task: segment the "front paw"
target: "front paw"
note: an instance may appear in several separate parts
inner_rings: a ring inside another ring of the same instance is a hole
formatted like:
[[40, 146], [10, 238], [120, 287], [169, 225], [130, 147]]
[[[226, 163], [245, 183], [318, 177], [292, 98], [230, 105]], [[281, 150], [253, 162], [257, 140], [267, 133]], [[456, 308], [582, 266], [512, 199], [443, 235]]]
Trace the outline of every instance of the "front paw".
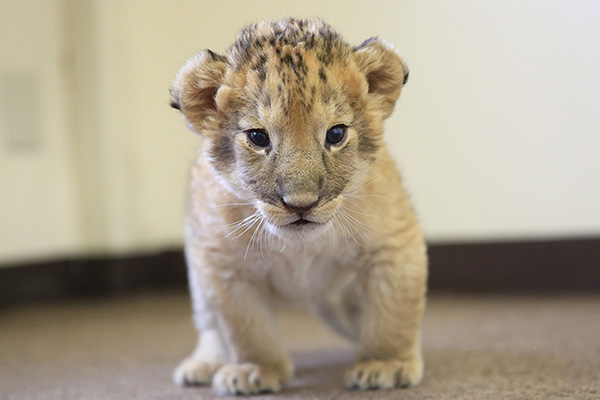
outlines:
[[362, 390], [373, 389], [390, 389], [398, 387], [412, 387], [417, 385], [421, 382], [423, 374], [423, 362], [419, 356], [407, 361], [401, 360], [392, 360], [382, 361], [374, 360], [359, 362], [352, 367], [346, 374], [345, 379], [346, 386], [350, 389], [358, 389]]
[[191, 357], [184, 360], [175, 370], [173, 374], [174, 383], [180, 386], [193, 385], [208, 385], [211, 383], [213, 376], [221, 366], [221, 364], [214, 363], [210, 363]]
[[282, 384], [286, 383], [291, 377], [291, 364], [283, 367], [271, 366], [272, 367], [262, 366], [252, 363], [246, 363], [244, 364], [231, 364], [223, 366], [216, 374], [213, 379], [212, 387], [219, 395], [247, 395], [270, 392], [280, 392]]

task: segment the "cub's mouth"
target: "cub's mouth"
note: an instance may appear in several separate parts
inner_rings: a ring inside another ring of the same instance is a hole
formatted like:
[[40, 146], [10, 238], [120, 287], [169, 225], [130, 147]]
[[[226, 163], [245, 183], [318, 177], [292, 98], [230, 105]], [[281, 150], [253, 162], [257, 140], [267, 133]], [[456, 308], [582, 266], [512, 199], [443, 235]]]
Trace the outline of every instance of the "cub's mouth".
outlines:
[[290, 225], [305, 225], [314, 223], [314, 222], [301, 218], [291, 223]]
[[300, 218], [296, 220], [287, 224], [281, 225], [278, 227], [290, 230], [299, 231], [306, 231], [326, 225], [330, 221], [320, 222], [312, 221], [304, 218]]
[[330, 201], [314, 208], [309, 212], [293, 213], [279, 205], [261, 201], [257, 204], [259, 213], [264, 220], [264, 225], [269, 232], [283, 239], [296, 239], [300, 237], [316, 237], [331, 227], [337, 211], [338, 201]]

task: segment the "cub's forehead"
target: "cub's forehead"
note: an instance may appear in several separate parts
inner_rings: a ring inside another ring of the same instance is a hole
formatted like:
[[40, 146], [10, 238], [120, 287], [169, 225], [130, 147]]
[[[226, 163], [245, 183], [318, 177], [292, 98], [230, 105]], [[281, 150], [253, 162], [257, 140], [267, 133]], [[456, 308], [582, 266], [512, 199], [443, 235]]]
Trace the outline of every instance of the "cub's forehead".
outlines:
[[319, 20], [304, 20], [288, 19], [281, 21], [268, 21], [248, 26], [241, 31], [227, 55], [228, 65], [227, 84], [235, 89], [246, 116], [269, 116], [287, 120], [294, 114], [299, 117], [312, 119], [327, 116], [336, 117], [350, 112], [351, 105], [357, 106], [356, 98], [364, 91], [358, 69], [351, 60], [353, 50], [332, 27]]
[[318, 62], [326, 66], [337, 60], [345, 58], [352, 49], [343, 39], [340, 34], [327, 24], [319, 20], [305, 20], [288, 18], [280, 21], [264, 21], [260, 23], [250, 25], [240, 31], [228, 54], [231, 65], [238, 70], [256, 66], [257, 61], [273, 61], [277, 60], [284, 64], [291, 64], [299, 60], [293, 60], [293, 56], [302, 57], [303, 53], [314, 55]]

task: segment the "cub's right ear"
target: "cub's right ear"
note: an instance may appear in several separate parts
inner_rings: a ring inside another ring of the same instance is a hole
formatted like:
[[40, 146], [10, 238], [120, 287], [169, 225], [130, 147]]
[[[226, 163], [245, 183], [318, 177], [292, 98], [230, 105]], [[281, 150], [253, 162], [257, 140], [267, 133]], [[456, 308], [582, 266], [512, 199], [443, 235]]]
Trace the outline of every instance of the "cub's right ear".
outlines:
[[371, 38], [354, 48], [354, 53], [355, 59], [360, 70], [364, 73], [368, 86], [368, 93], [372, 100], [378, 107], [382, 113], [384, 118], [389, 117], [401, 92], [402, 87], [407, 81], [409, 72], [406, 64], [391, 44], [383, 40], [376, 38]]
[[170, 90], [172, 107], [181, 111], [190, 126], [196, 133], [200, 133], [207, 121], [216, 116], [217, 110], [215, 96], [223, 81], [227, 64], [227, 58], [205, 49], [188, 60], [178, 73]]

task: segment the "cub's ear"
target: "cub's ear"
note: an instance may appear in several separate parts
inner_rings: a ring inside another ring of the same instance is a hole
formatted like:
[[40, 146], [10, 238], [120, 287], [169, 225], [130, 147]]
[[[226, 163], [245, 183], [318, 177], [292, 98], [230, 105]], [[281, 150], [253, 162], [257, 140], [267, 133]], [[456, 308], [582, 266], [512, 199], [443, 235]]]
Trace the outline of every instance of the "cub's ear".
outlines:
[[190, 59], [186, 63], [179, 71], [170, 90], [171, 96], [171, 107], [181, 110], [191, 129], [197, 133], [201, 132], [207, 121], [216, 116], [217, 108], [215, 97], [218, 90], [222, 85], [227, 63], [227, 59], [208, 50], [198, 53]]
[[354, 55], [357, 65], [366, 78], [368, 85], [368, 92], [372, 99], [377, 102], [379, 107], [385, 118], [389, 117], [400, 94], [402, 88], [408, 78], [409, 71], [404, 61], [395, 50], [392, 44], [377, 38], [371, 38], [354, 48]]

